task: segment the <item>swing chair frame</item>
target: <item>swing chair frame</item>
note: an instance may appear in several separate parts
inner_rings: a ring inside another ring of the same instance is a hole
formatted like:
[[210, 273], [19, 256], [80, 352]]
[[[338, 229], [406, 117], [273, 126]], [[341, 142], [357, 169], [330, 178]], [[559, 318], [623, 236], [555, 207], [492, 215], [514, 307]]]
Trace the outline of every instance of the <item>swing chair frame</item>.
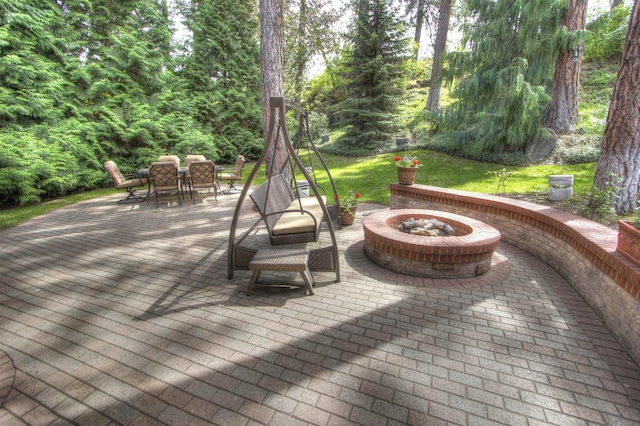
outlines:
[[[316, 183], [314, 166], [309, 169], [305, 168], [298, 155], [304, 138], [309, 154], [313, 153], [319, 160], [326, 173], [334, 193], [337, 194], [336, 186], [327, 165], [314, 144], [309, 130], [308, 115], [299, 105], [281, 97], [271, 97], [270, 102], [270, 110], [269, 127], [262, 152], [245, 183], [235, 208], [230, 230], [228, 248], [228, 280], [233, 279], [234, 270], [249, 270], [249, 265], [258, 250], [257, 246], [244, 244], [244, 239], [263, 222], [266, 226], [272, 246], [312, 242], [318, 243], [320, 232], [328, 232], [331, 244], [320, 244], [309, 250], [308, 270], [335, 273], [336, 282], [340, 282], [339, 263], [337, 243], [332, 220], [338, 218], [339, 207], [337, 200], [329, 200], [320, 194], [320, 188]], [[282, 216], [295, 219], [309, 214], [313, 219], [315, 226], [315, 232], [294, 233], [277, 235], [273, 231], [274, 222]], [[261, 217], [244, 232], [237, 237], [237, 230], [244, 203], [250, 190], [250, 196]], [[274, 159], [271, 164], [271, 174], [267, 174], [267, 180], [257, 188], [251, 190], [252, 182], [271, 151]], [[291, 143], [286, 124], [286, 112], [294, 110], [300, 119], [296, 144]], [[299, 172], [304, 177], [312, 194], [308, 198], [293, 197], [293, 188], [299, 193], [296, 176]], [[276, 143], [281, 134], [287, 156], [279, 171], [273, 169], [275, 165]], [[284, 202], [289, 205], [288, 196], [292, 200], [288, 207], [275, 212], [266, 208], [271, 206], [269, 195], [272, 189], [276, 194], [277, 200], [271, 200], [277, 203], [282, 203], [281, 197], [288, 200]], [[287, 184], [282, 188], [284, 182], [283, 173], [288, 165], [294, 185]]]

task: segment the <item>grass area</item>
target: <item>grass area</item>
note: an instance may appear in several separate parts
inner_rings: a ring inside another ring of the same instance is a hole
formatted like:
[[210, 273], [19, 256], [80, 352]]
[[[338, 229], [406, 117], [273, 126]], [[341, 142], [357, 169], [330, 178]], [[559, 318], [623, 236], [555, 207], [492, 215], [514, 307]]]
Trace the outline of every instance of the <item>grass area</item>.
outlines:
[[[548, 190], [548, 176], [552, 174], [574, 174], [574, 198], [591, 190], [596, 167], [596, 163], [564, 165], [540, 165], [517, 167], [504, 166], [458, 158], [431, 151], [418, 150], [414, 153], [423, 165], [419, 170], [416, 179], [416, 183], [488, 194], [498, 194], [502, 192], [498, 179], [492, 172], [499, 172], [504, 168], [509, 174], [509, 180], [505, 182], [505, 194], [546, 194]], [[339, 192], [343, 194], [350, 189], [362, 195], [361, 202], [374, 202], [388, 205], [390, 202], [389, 183], [397, 181], [397, 173], [393, 158], [405, 152], [399, 152], [359, 158], [345, 157], [328, 154], [322, 155], [329, 167]], [[80, 201], [116, 193], [114, 188], [106, 188], [58, 198], [35, 205], [10, 208], [0, 210], [0, 230], [8, 228], [55, 209]], [[329, 181], [318, 173], [318, 183], [326, 188]], [[243, 176], [248, 176], [251, 171], [246, 169]], [[264, 178], [259, 178], [255, 183], [259, 183]], [[264, 176], [263, 172], [256, 176]]]
[[[514, 194], [546, 194], [548, 190], [548, 176], [554, 174], [574, 174], [574, 194], [578, 196], [591, 190], [596, 168], [596, 163], [564, 165], [541, 165], [514, 167], [462, 159], [431, 151], [418, 150], [414, 152], [423, 166], [419, 169], [416, 179], [416, 183], [488, 194], [502, 194], [498, 179], [492, 172], [499, 172], [504, 168], [509, 174], [509, 180], [505, 182], [505, 193]], [[399, 152], [359, 158], [343, 157], [327, 154], [322, 156], [329, 166], [339, 192], [352, 189], [362, 195], [361, 201], [375, 202], [389, 205], [390, 200], [389, 183], [397, 181], [397, 173], [393, 158], [405, 152]]]

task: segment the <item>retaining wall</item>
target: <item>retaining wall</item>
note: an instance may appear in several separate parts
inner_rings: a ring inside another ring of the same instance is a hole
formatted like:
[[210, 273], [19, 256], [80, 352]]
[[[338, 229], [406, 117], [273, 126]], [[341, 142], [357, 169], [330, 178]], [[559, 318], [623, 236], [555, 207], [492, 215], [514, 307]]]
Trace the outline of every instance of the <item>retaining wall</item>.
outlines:
[[640, 363], [640, 268], [617, 251], [617, 231], [593, 221], [542, 205], [499, 197], [416, 184], [408, 186], [392, 183], [390, 187], [391, 193], [391, 209], [408, 208], [419, 208], [446, 211], [470, 217], [486, 222], [501, 231], [502, 240], [525, 250], [548, 264], [567, 280], [598, 314], [608, 328], [629, 352], [636, 362]]

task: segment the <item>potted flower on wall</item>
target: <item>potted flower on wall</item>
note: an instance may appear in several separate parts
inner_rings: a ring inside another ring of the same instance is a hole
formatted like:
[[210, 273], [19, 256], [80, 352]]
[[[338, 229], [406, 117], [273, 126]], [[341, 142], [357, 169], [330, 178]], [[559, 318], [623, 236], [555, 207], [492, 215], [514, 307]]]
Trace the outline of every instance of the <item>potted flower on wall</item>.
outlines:
[[417, 158], [408, 151], [407, 151], [404, 156], [395, 156], [394, 161], [398, 171], [398, 183], [405, 185], [411, 185], [415, 182], [415, 178], [418, 168], [422, 166], [419, 162]]
[[338, 200], [340, 206], [341, 216], [341, 225], [346, 226], [351, 225], [354, 221], [356, 216], [356, 212], [359, 200], [361, 198], [361, 194], [353, 191], [352, 189], [349, 189], [344, 197], [338, 194], [334, 195], [334, 199]]
[[637, 209], [634, 219], [630, 221], [628, 220], [618, 220], [618, 235], [617, 250], [635, 263], [640, 265], [640, 209]]

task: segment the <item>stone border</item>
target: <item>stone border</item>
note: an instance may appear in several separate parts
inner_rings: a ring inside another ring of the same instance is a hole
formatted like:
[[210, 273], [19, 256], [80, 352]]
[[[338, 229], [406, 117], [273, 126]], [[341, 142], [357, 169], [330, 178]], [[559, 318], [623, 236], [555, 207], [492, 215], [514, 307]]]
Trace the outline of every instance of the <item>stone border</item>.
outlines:
[[500, 230], [503, 240], [532, 254], [551, 266], [570, 283], [600, 317], [606, 326], [619, 340], [636, 362], [640, 363], [640, 268], [616, 250], [617, 240], [617, 231], [587, 219], [546, 206], [500, 197], [416, 184], [409, 186], [392, 183], [390, 187], [391, 193], [391, 209], [422, 208], [451, 212], [474, 218], [490, 224]]

